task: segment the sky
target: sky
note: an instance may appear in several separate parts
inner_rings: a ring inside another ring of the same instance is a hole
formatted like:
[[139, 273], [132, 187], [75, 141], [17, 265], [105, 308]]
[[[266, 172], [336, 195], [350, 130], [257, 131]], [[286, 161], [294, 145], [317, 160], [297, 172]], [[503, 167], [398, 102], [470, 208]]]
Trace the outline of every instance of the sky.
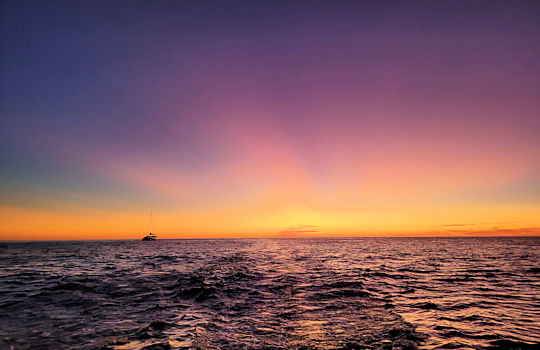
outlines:
[[0, 213], [1, 219], [0, 240], [139, 238], [148, 232], [149, 213], [153, 210], [153, 231], [161, 238], [354, 236], [540, 235], [540, 5], [535, 1], [466, 1], [2, 1], [0, 12]]

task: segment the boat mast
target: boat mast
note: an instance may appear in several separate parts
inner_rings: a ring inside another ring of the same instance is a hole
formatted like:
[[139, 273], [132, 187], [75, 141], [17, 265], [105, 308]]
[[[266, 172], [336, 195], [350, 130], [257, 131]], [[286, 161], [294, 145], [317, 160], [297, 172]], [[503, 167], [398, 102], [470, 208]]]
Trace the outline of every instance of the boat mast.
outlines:
[[150, 218], [149, 229], [150, 229], [149, 232], [152, 233], [152, 210], [151, 208]]

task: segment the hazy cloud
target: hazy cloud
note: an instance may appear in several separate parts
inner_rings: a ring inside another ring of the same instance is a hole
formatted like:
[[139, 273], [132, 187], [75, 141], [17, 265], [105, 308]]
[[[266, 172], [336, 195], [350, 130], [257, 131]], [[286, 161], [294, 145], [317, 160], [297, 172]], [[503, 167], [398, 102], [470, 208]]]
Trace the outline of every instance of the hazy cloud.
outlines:
[[483, 222], [481, 223], [464, 223], [446, 224], [441, 226], [446, 227], [466, 227], [484, 225], [504, 225], [513, 224], [509, 222]]
[[425, 232], [420, 235], [427, 236], [511, 236], [534, 235], [540, 235], [540, 227], [529, 227], [507, 228], [501, 228], [495, 227], [491, 229], [475, 229], [471, 228], [467, 229], [453, 229], [442, 231], [436, 231]]
[[294, 225], [296, 226], [291, 226], [286, 228], [283, 230], [278, 232], [277, 235], [279, 237], [292, 237], [305, 236], [309, 236], [310, 234], [319, 233], [321, 232], [318, 226], [312, 225]]

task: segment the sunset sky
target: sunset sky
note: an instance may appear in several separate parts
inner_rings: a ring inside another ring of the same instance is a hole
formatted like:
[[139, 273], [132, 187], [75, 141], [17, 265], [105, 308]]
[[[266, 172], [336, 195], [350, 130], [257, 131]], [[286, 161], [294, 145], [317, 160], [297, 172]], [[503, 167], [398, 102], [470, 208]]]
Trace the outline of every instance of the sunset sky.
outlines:
[[537, 1], [300, 1], [1, 1], [0, 112], [0, 240], [55, 239], [139, 238], [147, 233], [150, 208], [154, 214], [154, 231], [160, 238], [421, 235], [540, 235], [540, 7]]

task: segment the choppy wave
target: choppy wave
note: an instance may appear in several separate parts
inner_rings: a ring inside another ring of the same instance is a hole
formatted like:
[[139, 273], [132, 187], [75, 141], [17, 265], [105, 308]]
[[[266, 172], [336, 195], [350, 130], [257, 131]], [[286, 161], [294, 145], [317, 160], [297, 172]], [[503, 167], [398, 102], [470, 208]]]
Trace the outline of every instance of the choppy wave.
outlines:
[[454, 239], [367, 239], [166, 240], [152, 242], [114, 241], [7, 243], [0, 245], [0, 347], [10, 349], [426, 349], [476, 348], [481, 349], [538, 349], [540, 341], [540, 238]]

